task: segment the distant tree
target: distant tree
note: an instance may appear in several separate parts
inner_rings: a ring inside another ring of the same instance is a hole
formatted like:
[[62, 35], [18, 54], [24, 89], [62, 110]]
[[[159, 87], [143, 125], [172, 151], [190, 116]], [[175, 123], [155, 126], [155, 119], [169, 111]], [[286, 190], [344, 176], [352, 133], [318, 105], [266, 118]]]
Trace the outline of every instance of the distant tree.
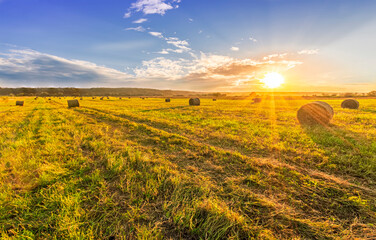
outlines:
[[342, 96], [347, 97], [352, 97], [356, 94], [352, 93], [346, 93]]
[[367, 96], [374, 97], [376, 97], [376, 91], [372, 91], [368, 93]]

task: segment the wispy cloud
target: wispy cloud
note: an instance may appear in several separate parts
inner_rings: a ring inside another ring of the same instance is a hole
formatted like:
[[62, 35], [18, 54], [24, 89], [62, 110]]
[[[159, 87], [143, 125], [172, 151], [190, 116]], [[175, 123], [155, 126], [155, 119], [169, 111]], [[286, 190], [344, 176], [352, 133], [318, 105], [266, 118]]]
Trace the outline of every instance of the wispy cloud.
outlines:
[[239, 51], [239, 47], [232, 46], [230, 49], [230, 50], [235, 51]]
[[150, 35], [160, 38], [164, 38], [162, 34], [163, 33], [157, 32], [149, 32]]
[[263, 57], [263, 60], [271, 60], [277, 58], [281, 59], [285, 58], [288, 54], [289, 53], [277, 53], [275, 54], [271, 54], [267, 56]]
[[140, 24], [145, 22], [149, 19], [144, 18], [141, 18], [139, 19], [132, 22], [134, 23]]
[[317, 54], [319, 53], [319, 49], [304, 49], [300, 51], [298, 51], [299, 56], [300, 55], [304, 55], [302, 54], [311, 55]]
[[163, 15], [169, 10], [179, 7], [178, 2], [179, 4], [180, 0], [137, 0], [136, 2], [131, 4], [130, 8], [128, 10], [123, 17], [127, 18], [131, 17], [133, 12], [141, 12], [146, 15], [151, 14], [156, 14]]
[[132, 30], [140, 32], [145, 32], [146, 31], [145, 28], [141, 27], [143, 26], [140, 26], [136, 27], [132, 27], [124, 29], [129, 31], [130, 30]]
[[191, 51], [191, 47], [190, 49], [189, 44], [186, 40], [180, 40], [179, 38], [175, 37], [164, 37], [162, 33], [158, 32], [149, 32], [149, 34], [155, 37], [157, 37], [166, 41], [167, 44], [173, 45], [176, 49], [172, 49], [170, 48], [164, 49], [158, 53], [165, 54], [167, 54], [171, 52], [178, 53], [182, 53]]

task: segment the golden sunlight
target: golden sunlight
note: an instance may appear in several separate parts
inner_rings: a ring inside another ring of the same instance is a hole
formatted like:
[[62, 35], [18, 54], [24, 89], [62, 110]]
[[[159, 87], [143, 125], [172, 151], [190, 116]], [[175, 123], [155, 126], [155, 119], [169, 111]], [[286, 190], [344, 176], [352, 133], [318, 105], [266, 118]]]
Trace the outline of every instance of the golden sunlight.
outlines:
[[285, 81], [284, 77], [280, 74], [276, 72], [272, 72], [264, 75], [264, 78], [260, 80], [263, 84], [264, 82], [265, 87], [270, 88], [276, 88], [282, 85]]

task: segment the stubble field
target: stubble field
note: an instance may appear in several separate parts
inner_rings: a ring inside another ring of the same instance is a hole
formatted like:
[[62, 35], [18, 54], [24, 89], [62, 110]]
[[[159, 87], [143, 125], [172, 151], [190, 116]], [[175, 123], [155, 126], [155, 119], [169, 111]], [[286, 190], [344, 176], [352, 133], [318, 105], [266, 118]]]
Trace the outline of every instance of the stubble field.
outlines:
[[333, 106], [335, 114], [330, 126], [302, 127], [296, 119], [296, 113], [300, 106], [311, 101], [302, 99], [291, 100], [275, 99], [253, 104], [251, 100], [221, 100], [201, 99], [201, 106], [188, 106], [188, 99], [173, 99], [169, 104], [158, 98], [126, 98], [120, 99], [112, 97], [108, 100], [85, 98], [80, 101], [80, 108], [67, 108], [66, 99], [22, 98], [26, 103], [22, 108], [14, 105], [19, 98], [0, 98], [0, 235], [2, 239], [252, 239], [376, 239], [376, 99], [360, 99], [360, 110], [340, 109], [341, 99], [323, 100]]

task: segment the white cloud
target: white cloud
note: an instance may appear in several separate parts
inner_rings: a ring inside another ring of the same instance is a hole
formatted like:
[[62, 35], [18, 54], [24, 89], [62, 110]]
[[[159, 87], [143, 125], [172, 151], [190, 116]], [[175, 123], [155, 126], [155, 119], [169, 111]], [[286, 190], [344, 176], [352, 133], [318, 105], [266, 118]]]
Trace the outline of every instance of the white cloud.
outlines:
[[299, 56], [300, 55], [304, 54], [311, 55], [317, 54], [319, 53], [319, 49], [304, 49], [300, 51], [298, 51]]
[[137, 26], [139, 27], [132, 27], [124, 29], [129, 31], [130, 30], [132, 30], [142, 32], [146, 31], [145, 30], [142, 26]]
[[149, 19], [144, 18], [141, 18], [139, 19], [132, 22], [134, 23], [140, 24], [145, 22]]
[[155, 14], [164, 15], [167, 11], [175, 8], [175, 9], [179, 7], [180, 6], [176, 4], [180, 2], [180, 0], [137, 0], [136, 2], [132, 3], [130, 7], [124, 17], [129, 18], [132, 14], [132, 12], [141, 12], [145, 14], [146, 15], [151, 14]]
[[239, 51], [239, 47], [232, 46], [230, 49], [233, 51]]
[[188, 19], [189, 22], [193, 22], [194, 20], [191, 18]]
[[162, 34], [163, 33], [157, 32], [149, 32], [150, 35], [160, 38], [164, 38]]

